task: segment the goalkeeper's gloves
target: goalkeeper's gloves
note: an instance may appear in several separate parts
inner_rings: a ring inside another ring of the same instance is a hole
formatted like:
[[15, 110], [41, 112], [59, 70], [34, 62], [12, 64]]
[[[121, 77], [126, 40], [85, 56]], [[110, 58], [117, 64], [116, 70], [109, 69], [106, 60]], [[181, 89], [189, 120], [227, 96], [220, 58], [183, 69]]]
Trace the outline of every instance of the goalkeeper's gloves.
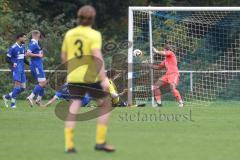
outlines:
[[152, 47], [154, 53], [158, 53], [159, 52], [156, 48]]
[[116, 93], [111, 93], [111, 97], [114, 98], [116, 98], [120, 96]]

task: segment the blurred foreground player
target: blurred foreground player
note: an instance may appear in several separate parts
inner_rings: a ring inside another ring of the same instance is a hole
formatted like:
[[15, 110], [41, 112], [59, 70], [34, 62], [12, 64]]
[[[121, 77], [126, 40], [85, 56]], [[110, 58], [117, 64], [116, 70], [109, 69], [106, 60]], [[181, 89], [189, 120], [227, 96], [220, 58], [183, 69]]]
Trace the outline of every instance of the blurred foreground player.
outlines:
[[107, 124], [111, 109], [111, 102], [110, 95], [104, 92], [108, 92], [109, 86], [109, 82], [107, 77], [105, 74], [105, 68], [103, 59], [101, 51], [102, 40], [101, 33], [91, 28], [95, 19], [96, 13], [95, 9], [91, 6], [87, 5], [80, 8], [77, 14], [79, 24], [80, 25], [68, 31], [65, 36], [62, 47], [62, 63], [67, 63], [67, 67], [68, 73], [67, 78], [67, 82], [69, 85], [69, 90], [71, 98], [70, 110], [71, 114], [69, 114], [65, 122], [65, 151], [68, 153], [72, 153], [76, 152], [73, 141], [74, 135], [74, 130], [76, 123], [76, 116], [81, 106], [81, 102], [80, 97], [75, 95], [84, 95], [89, 92], [89, 96], [98, 99], [98, 105], [100, 108], [100, 112], [98, 116], [96, 134], [96, 141], [95, 150], [111, 152], [115, 150], [114, 148], [106, 143]]

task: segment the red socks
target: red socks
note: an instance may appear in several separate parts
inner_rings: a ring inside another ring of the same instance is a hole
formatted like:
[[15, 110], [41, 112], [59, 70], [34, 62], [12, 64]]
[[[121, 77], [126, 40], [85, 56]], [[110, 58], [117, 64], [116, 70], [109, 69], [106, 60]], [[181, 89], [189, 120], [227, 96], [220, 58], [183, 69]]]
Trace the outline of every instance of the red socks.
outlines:
[[178, 90], [177, 89], [173, 89], [172, 92], [172, 93], [175, 97], [177, 101], [178, 101], [182, 100], [181, 96]]

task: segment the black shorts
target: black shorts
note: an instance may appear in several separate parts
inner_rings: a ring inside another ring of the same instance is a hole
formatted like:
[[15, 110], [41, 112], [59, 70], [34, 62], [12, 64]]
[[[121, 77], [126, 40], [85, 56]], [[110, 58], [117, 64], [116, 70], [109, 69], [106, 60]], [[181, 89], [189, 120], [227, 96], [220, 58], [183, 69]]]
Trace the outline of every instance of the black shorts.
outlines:
[[79, 99], [83, 98], [85, 94], [89, 94], [90, 97], [94, 99], [97, 99], [102, 98], [108, 95], [108, 93], [103, 91], [103, 89], [99, 81], [95, 83], [88, 84], [84, 83], [68, 83], [68, 90], [70, 95], [70, 99]]

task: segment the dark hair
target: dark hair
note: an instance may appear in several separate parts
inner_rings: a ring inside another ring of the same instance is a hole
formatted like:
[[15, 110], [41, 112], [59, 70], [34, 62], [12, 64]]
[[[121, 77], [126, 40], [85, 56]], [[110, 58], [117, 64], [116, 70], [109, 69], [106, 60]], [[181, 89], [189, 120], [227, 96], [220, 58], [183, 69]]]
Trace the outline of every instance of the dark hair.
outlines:
[[93, 24], [95, 19], [96, 13], [96, 11], [94, 7], [90, 5], [86, 5], [82, 7], [78, 10], [77, 16], [78, 20], [78, 22], [79, 24], [85, 26], [89, 26]]
[[25, 33], [18, 33], [16, 36], [16, 40], [23, 37], [23, 36], [27, 36], [26, 35]]
[[113, 70], [108, 70], [107, 73], [107, 77], [111, 79], [116, 75], [116, 70], [112, 69]]
[[164, 49], [169, 50], [171, 50], [171, 46], [167, 43], [164, 45]]

